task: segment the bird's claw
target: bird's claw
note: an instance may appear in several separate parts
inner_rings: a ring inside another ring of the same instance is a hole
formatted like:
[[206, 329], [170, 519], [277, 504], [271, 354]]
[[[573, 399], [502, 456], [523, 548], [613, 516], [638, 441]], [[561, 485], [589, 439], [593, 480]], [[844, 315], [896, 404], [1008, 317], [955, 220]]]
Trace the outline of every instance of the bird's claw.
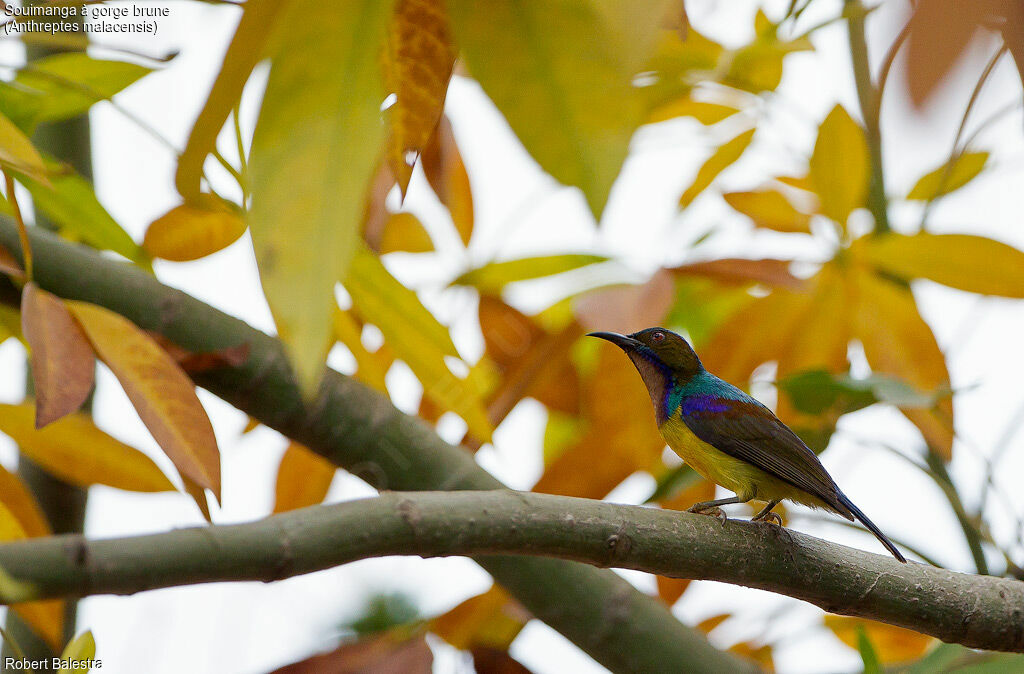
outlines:
[[780, 515], [772, 511], [770, 511], [759, 518], [755, 518], [751, 521], [760, 521], [771, 525], [775, 525], [779, 527], [783, 527], [783, 521]]
[[714, 506], [702, 508], [695, 507], [688, 508], [688, 512], [698, 514], [712, 516], [718, 518], [722, 524], [724, 526], [728, 519], [726, 513], [720, 507]]

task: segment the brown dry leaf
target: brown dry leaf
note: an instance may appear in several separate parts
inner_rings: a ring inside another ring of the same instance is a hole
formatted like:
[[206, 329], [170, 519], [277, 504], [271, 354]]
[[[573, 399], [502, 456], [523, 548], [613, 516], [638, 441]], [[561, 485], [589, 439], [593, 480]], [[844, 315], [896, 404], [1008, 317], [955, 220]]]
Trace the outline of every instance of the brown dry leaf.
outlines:
[[280, 462], [276, 479], [274, 513], [280, 513], [321, 503], [326, 496], [336, 471], [336, 466], [299, 443], [293, 441], [288, 446]]
[[820, 209], [822, 213], [844, 227], [847, 219], [852, 211], [865, 205], [870, 174], [870, 160], [865, 132], [859, 124], [855, 122], [841, 105], [836, 105], [820, 126], [813, 153], [810, 159], [809, 177], [820, 202]]
[[[853, 315], [853, 334], [862, 344], [869, 364], [874, 372], [890, 375], [925, 393], [940, 392], [949, 388], [949, 375], [943, 355], [930, 328], [921, 316], [913, 296], [908, 288], [878, 276], [870, 269], [858, 268], [852, 280], [856, 293], [855, 311]], [[952, 398], [948, 396], [941, 398], [934, 409], [906, 409], [902, 412], [918, 427], [931, 449], [946, 460], [951, 459], [954, 431]]]
[[644, 284], [618, 286], [594, 290], [577, 298], [573, 307], [575, 314], [586, 331], [597, 330], [631, 333], [661, 323], [667, 315], [675, 298], [675, 284], [671, 271], [662, 269], [658, 271]]
[[486, 647], [475, 647], [470, 650], [473, 660], [473, 668], [477, 674], [532, 674], [530, 670], [517, 661], [505, 650]]
[[181, 475], [184, 492], [194, 501], [203, 517], [208, 523], [213, 524], [212, 517], [206, 492], [204, 488], [186, 475]]
[[888, 665], [909, 662], [917, 659], [924, 654], [932, 644], [936, 642], [934, 638], [911, 630], [866, 619], [834, 615], [825, 615], [823, 619], [825, 625], [844, 643], [855, 650], [859, 650], [858, 641], [858, 632], [860, 628], [864, 629], [882, 664]]
[[89, 395], [94, 385], [95, 359], [89, 342], [60, 299], [38, 287], [35, 282], [29, 282], [23, 289], [21, 302], [22, 330], [30, 349], [30, 362], [37, 407], [36, 428], [40, 428], [79, 409]]
[[798, 211], [781, 192], [769, 189], [749, 192], [732, 192], [723, 194], [723, 198], [734, 209], [750, 218], [756, 226], [787, 233], [810, 233], [811, 215]]
[[889, 233], [883, 236], [859, 239], [851, 249], [854, 253], [878, 269], [907, 280], [922, 278], [970, 292], [1014, 298], [1024, 298], [1024, 252], [1001, 242], [984, 237], [964, 234], [933, 234], [922, 232], [911, 236]]
[[30, 402], [19, 405], [0, 404], [0, 430], [18, 443], [21, 452], [49, 472], [71, 483], [86, 487], [93, 484], [103, 484], [128, 491], [149, 492], [171, 491], [175, 488], [151, 459], [139, 451], [113, 438], [95, 426], [90, 416], [82, 413], [73, 413], [38, 430], [34, 426], [35, 408]]
[[152, 222], [145, 233], [143, 248], [154, 257], [178, 262], [195, 260], [216, 253], [238, 240], [247, 228], [239, 207], [212, 194], [203, 193], [193, 199], [175, 207]]
[[384, 80], [388, 91], [396, 96], [395, 102], [387, 111], [390, 124], [388, 159], [404, 198], [415, 161], [431, 137], [442, 114], [449, 81], [457, 53], [452, 37], [446, 8], [441, 0], [397, 0], [389, 26], [383, 62]]
[[408, 252], [413, 253], [430, 252], [434, 250], [433, 243], [427, 231], [420, 220], [414, 214], [407, 212], [399, 212], [391, 215], [385, 223], [379, 247], [380, 255], [396, 252]]
[[692, 184], [684, 192], [679, 200], [680, 207], [685, 208], [711, 184], [719, 174], [738, 160], [751, 143], [755, 130], [751, 129], [742, 133], [720, 146], [705, 162], [699, 170]]
[[227, 367], [234, 368], [240, 367], [246, 363], [251, 351], [251, 346], [247, 343], [208, 352], [191, 352], [175, 343], [160, 333], [153, 331], [145, 331], [149, 336], [166, 351], [185, 372], [194, 374]]
[[434, 618], [429, 624], [429, 630], [456, 648], [462, 650], [484, 647], [506, 650], [530, 619], [529, 613], [498, 585], [493, 585], [488, 591], [465, 600], [444, 614]]
[[582, 332], [577, 325], [571, 324], [561, 331], [549, 333], [536, 324], [533, 320], [495, 297], [484, 295], [480, 297], [479, 317], [487, 354], [497, 367], [501, 378], [498, 388], [489, 396], [488, 408], [493, 422], [498, 424], [523, 397], [533, 397], [551, 409], [571, 414], [578, 414], [580, 406], [579, 377], [569, 357], [569, 349]]
[[147, 428], [181, 474], [194, 480], [198, 485], [211, 490], [220, 501], [220, 456], [212, 426], [189, 378], [161, 347], [132, 322], [107, 309], [84, 302], [70, 301], [66, 304], [86, 333], [99, 357], [114, 373]]
[[474, 228], [474, 211], [471, 184], [454, 136], [451, 125], [447, 117], [442, 117], [433, 135], [424, 150], [421, 159], [421, 164], [429, 183], [441, 202], [447, 207], [457, 233], [464, 246], [468, 246]]
[[722, 258], [720, 259], [691, 263], [672, 268], [667, 270], [679, 276], [696, 276], [710, 279], [720, 283], [739, 285], [749, 285], [753, 283], [761, 283], [769, 286], [797, 290], [806, 287], [807, 282], [794, 276], [788, 271], [793, 261], [776, 259], [758, 259]]
[[551, 462], [533, 489], [540, 492], [601, 499], [624, 479], [638, 470], [647, 470], [659, 463], [665, 442], [658, 432], [649, 396], [631, 361], [614, 345], [602, 342], [597, 345], [596, 366], [583, 383], [583, 409], [587, 427], [578, 443], [566, 449]]
[[410, 638], [403, 634], [390, 632], [344, 644], [333, 651], [313, 656], [302, 661], [290, 664], [275, 670], [270, 674], [428, 674], [432, 672], [433, 654], [422, 635]]
[[0, 506], [4, 507], [17, 522], [26, 537], [38, 537], [50, 535], [51, 529], [42, 511], [31, 492], [17, 475], [0, 466]]

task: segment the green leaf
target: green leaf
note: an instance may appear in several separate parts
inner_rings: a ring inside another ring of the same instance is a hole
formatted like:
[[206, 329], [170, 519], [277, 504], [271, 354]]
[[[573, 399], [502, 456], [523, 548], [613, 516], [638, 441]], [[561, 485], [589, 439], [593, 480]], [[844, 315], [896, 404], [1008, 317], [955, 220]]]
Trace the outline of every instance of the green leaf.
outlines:
[[881, 674], [882, 670], [878, 656], [863, 626], [859, 626], [857, 634], [858, 642], [858, 649], [860, 653], [864, 667], [864, 674]]
[[41, 156], [29, 139], [12, 121], [0, 113], [0, 168], [13, 170], [40, 181], [46, 181], [46, 170]]
[[453, 285], [473, 286], [483, 293], [497, 294], [509, 283], [540, 278], [566, 272], [590, 265], [605, 262], [610, 258], [604, 256], [584, 254], [564, 254], [557, 255], [530, 257], [507, 261], [491, 263], [464, 273], [454, 281]]
[[645, 499], [644, 503], [654, 503], [669, 499], [683, 491], [695, 485], [703, 479], [691, 466], [684, 463], [665, 471], [658, 477], [654, 491]]
[[836, 105], [821, 125], [810, 162], [809, 178], [820, 200], [821, 213], [843, 226], [852, 210], [865, 205], [870, 171], [868, 146], [863, 129], [849, 115], [842, 106]]
[[144, 66], [126, 62], [95, 59], [82, 52], [56, 54], [33, 62], [20, 70], [11, 85], [0, 88], [0, 109], [7, 110], [9, 105], [15, 112], [15, 118], [27, 133], [38, 123], [59, 121], [72, 118], [85, 112], [96, 102], [110, 98], [152, 71]]
[[794, 407], [801, 412], [817, 416], [837, 406], [841, 413], [847, 413], [878, 403], [886, 403], [901, 407], [918, 408], [928, 408], [935, 404], [935, 397], [920, 392], [902, 381], [882, 375], [874, 375], [859, 379], [852, 378], [847, 375], [834, 375], [824, 370], [808, 370], [788, 376], [776, 382], [776, 386], [788, 395]]
[[699, 170], [693, 182], [686, 190], [680, 198], [680, 206], [685, 208], [711, 184], [719, 174], [739, 159], [752, 140], [756, 129], [750, 129], [742, 133], [720, 146], [705, 162]]
[[631, 74], [624, 70], [617, 37], [607, 27], [601, 14], [586, 0], [495, 0], [486, 4], [469, 0], [451, 0], [447, 4], [466, 66], [505, 117], [521, 142], [542, 168], [563, 184], [581, 188], [596, 219], [600, 217], [613, 183], [625, 159], [632, 133], [644, 118], [640, 98], [631, 85]]
[[59, 658], [63, 661], [72, 661], [64, 663], [72, 666], [58, 669], [58, 674], [81, 674], [90, 671], [91, 667], [74, 666], [82, 661], [94, 660], [96, 655], [96, 646], [94, 638], [89, 629], [74, 638], [65, 648]]
[[906, 198], [912, 200], [931, 200], [950, 193], [962, 187], [975, 178], [985, 167], [989, 156], [988, 152], [961, 153], [952, 163], [947, 163], [921, 177], [910, 191]]
[[60, 230], [63, 235], [69, 238], [82, 241], [96, 249], [113, 251], [147, 268], [150, 264], [148, 255], [113, 218], [99, 201], [90, 183], [70, 167], [45, 154], [46, 169], [49, 176], [50, 186], [28, 178], [22, 181], [31, 194], [36, 208], [47, 216]]
[[366, 190], [375, 170], [385, 135], [380, 110], [383, 93], [377, 58], [393, 3], [379, 0], [337, 1], [297, 0], [286, 7], [276, 36], [275, 51], [251, 152], [252, 204], [250, 226], [263, 287], [280, 337], [285, 346], [304, 392], [310, 396], [320, 378], [329, 344], [335, 284], [344, 277], [357, 245]]

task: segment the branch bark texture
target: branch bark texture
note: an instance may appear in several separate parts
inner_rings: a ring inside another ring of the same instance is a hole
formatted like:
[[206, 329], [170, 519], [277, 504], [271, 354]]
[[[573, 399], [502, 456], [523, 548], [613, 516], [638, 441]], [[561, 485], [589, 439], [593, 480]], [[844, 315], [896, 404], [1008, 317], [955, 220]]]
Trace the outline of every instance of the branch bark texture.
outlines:
[[[385, 397], [336, 372], [328, 371], [316, 401], [303, 401], [278, 341], [182, 292], [163, 285], [146, 272], [37, 229], [30, 235], [35, 259], [35, 280], [41, 287], [61, 297], [92, 302], [122, 314], [143, 328], [157, 332], [191, 352], [207, 352], [248, 344], [250, 357], [243, 365], [205, 372], [195, 377], [198, 384], [264, 424], [301, 443], [378, 488], [402, 491], [504, 489], [504, 485], [476, 464], [471, 454], [440, 439], [428, 425], [397, 410]], [[660, 601], [645, 595], [611, 572], [555, 559], [490, 555], [474, 559], [538, 618], [552, 627], [613, 672], [657, 672], [667, 661], [691, 672], [748, 671], [752, 665], [736, 656], [713, 648], [700, 633], [680, 624]], [[0, 243], [18, 257], [17, 233], [11, 221], [0, 220]], [[0, 293], [9, 302], [17, 302], [17, 291], [9, 284]]]
[[[37, 597], [74, 596], [103, 593], [126, 594], [160, 587], [218, 581], [259, 580], [269, 582], [370, 557], [393, 555], [443, 556], [513, 554], [550, 556], [599, 566], [634, 569], [672, 577], [715, 580], [786, 594], [815, 604], [831, 612], [864, 617], [901, 626], [973, 648], [1024, 652], [1024, 583], [1015, 580], [963, 574], [914, 563], [904, 565], [884, 556], [846, 547], [767, 524], [733, 520], [722, 525], [717, 518], [561, 496], [500, 490], [489, 491], [385, 493], [375, 498], [304, 509], [247, 524], [188, 529], [131, 538], [90, 541], [79, 535], [21, 541], [0, 546], [0, 565], [13, 579], [30, 584]], [[603, 610], [612, 613], [621, 608], [610, 595]], [[2, 595], [0, 599], [8, 601], [25, 598]]]

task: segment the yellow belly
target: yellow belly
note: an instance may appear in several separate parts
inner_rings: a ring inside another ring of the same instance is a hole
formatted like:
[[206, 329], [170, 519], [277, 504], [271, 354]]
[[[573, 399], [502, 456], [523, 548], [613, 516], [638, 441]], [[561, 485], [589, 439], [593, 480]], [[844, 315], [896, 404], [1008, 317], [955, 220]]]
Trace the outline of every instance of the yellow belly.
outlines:
[[813, 507], [827, 507], [821, 500], [781, 480], [751, 464], [728, 455], [698, 438], [686, 425], [678, 411], [658, 428], [671, 448], [690, 466], [703, 477], [735, 493], [741, 501], [754, 500], [765, 502], [786, 499]]

